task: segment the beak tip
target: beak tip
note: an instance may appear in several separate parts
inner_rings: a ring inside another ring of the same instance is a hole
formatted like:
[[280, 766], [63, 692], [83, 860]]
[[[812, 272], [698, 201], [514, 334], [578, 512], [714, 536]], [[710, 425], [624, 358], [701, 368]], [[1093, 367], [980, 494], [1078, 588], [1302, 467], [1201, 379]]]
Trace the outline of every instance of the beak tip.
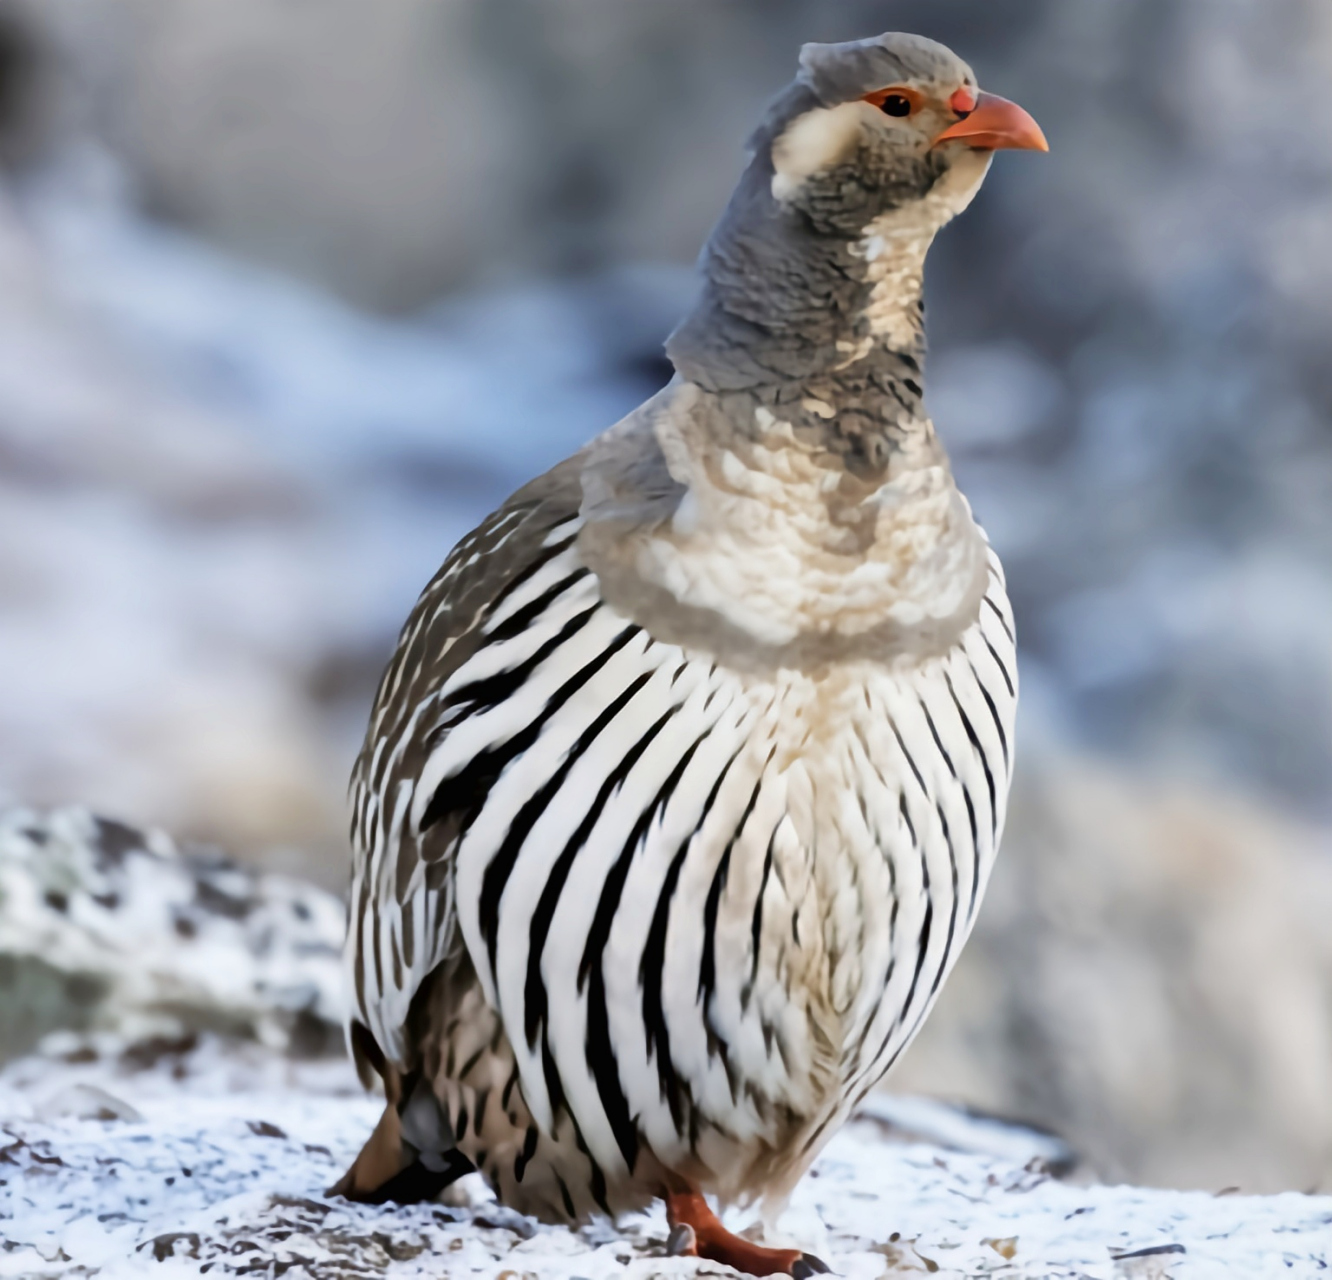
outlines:
[[969, 142], [973, 149], [994, 151], [1004, 149], [1015, 149], [1048, 152], [1050, 148], [1044, 133], [1030, 114], [1016, 104], [995, 95], [980, 94], [975, 110], [942, 132], [935, 140], [934, 146], [951, 141]]

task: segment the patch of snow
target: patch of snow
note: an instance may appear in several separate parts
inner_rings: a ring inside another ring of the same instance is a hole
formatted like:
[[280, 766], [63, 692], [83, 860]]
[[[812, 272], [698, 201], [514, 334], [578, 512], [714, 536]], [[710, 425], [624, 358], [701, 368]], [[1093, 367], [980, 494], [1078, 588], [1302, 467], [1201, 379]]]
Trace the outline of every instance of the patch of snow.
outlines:
[[[373, 1126], [381, 1103], [362, 1095], [348, 1063], [297, 1064], [261, 1047], [208, 1039], [195, 1051], [137, 1072], [115, 1062], [73, 1063], [30, 1057], [0, 1072], [0, 1276], [175, 1277], [201, 1273], [312, 1277], [472, 1275], [481, 1280], [731, 1275], [713, 1264], [664, 1256], [666, 1223], [660, 1211], [572, 1231], [498, 1213], [493, 1205], [363, 1206], [324, 1197]], [[781, 1240], [812, 1250], [848, 1280], [902, 1273], [958, 1277], [1058, 1277], [1062, 1280], [1110, 1280], [1131, 1275], [1189, 1277], [1313, 1277], [1332, 1265], [1332, 1198], [1291, 1194], [1265, 1198], [1062, 1184], [1040, 1164], [885, 1141], [880, 1124], [855, 1122], [836, 1138], [798, 1189], [780, 1226]], [[38, 1117], [41, 1098], [76, 1084], [100, 1088], [143, 1116], [142, 1121]], [[739, 1230], [749, 1216], [735, 1213], [729, 1223]]]
[[877, 1121], [899, 1136], [956, 1150], [995, 1156], [1017, 1164], [1040, 1161], [1058, 1176], [1065, 1176], [1076, 1168], [1080, 1160], [1072, 1147], [1058, 1135], [1036, 1129], [1029, 1125], [956, 1106], [934, 1098], [874, 1092], [862, 1102], [859, 1114], [864, 1121]]

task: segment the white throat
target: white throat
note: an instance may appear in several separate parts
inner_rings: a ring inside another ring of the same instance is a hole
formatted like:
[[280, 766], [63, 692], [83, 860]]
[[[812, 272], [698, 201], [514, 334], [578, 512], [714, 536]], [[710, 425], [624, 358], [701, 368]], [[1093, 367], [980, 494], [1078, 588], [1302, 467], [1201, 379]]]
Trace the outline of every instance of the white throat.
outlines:
[[991, 161], [990, 153], [974, 152], [954, 163], [925, 198], [882, 215], [870, 223], [854, 252], [867, 263], [867, 274], [872, 286], [867, 312], [872, 338], [901, 350], [909, 349], [919, 335], [920, 321], [917, 305], [922, 295], [926, 256], [939, 230], [972, 202], [979, 190]]

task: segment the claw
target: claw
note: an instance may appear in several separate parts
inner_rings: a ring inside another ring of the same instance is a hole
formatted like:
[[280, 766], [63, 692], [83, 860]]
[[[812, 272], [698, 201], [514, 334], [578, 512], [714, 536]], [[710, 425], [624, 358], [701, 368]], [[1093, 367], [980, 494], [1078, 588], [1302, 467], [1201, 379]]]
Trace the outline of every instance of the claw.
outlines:
[[671, 1228], [667, 1251], [673, 1255], [698, 1256], [733, 1268], [737, 1271], [755, 1277], [790, 1276], [798, 1280], [829, 1273], [829, 1267], [815, 1256], [794, 1249], [768, 1248], [728, 1231], [708, 1204], [703, 1194], [695, 1190], [671, 1191], [665, 1196], [668, 1222]]
[[811, 1254], [803, 1254], [792, 1264], [790, 1274], [794, 1280], [807, 1280], [811, 1276], [831, 1273], [831, 1269], [822, 1260]]

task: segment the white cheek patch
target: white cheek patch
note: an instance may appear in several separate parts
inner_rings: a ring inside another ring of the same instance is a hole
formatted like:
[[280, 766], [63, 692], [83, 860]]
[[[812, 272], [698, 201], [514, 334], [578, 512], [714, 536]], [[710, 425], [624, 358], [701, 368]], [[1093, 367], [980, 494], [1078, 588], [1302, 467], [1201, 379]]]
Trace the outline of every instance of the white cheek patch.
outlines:
[[866, 111], [874, 110], [859, 102], [847, 102], [831, 108], [819, 108], [798, 116], [772, 144], [772, 156], [775, 172], [772, 182], [772, 195], [779, 200], [789, 200], [811, 175], [834, 166], [853, 153], [859, 142]]

